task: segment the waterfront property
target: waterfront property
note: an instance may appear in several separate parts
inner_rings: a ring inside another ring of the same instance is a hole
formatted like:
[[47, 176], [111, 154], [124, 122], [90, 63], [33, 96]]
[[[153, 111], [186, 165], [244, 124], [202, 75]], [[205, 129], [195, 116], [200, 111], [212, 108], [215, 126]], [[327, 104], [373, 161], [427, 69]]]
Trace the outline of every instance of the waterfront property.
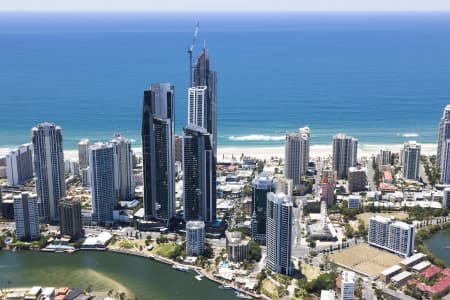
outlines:
[[33, 240], [39, 239], [40, 235], [39, 222], [38, 206], [37, 197], [35, 194], [31, 194], [23, 191], [20, 195], [14, 197], [14, 215], [16, 227], [16, 236], [18, 240], [28, 241]]
[[268, 194], [267, 209], [267, 255], [266, 264], [267, 268], [275, 272], [281, 273], [286, 275], [290, 275], [292, 271], [291, 255], [292, 249], [292, 209], [293, 205], [290, 197], [280, 193], [276, 194], [271, 192]]
[[186, 254], [189, 256], [197, 256], [202, 255], [205, 249], [205, 223], [202, 221], [190, 221], [186, 223]]
[[34, 168], [36, 179], [36, 189], [39, 205], [39, 215], [42, 220], [46, 222], [53, 222], [58, 221], [58, 201], [65, 195], [64, 167], [63, 144], [61, 127], [46, 122], [32, 128], [32, 139], [34, 155]]
[[242, 237], [242, 233], [237, 231], [231, 232], [228, 231], [225, 233], [226, 237], [226, 247], [228, 259], [233, 262], [241, 262], [248, 259], [248, 255], [249, 249], [248, 245], [250, 241]]
[[413, 255], [415, 234], [415, 227], [407, 223], [379, 216], [370, 217], [368, 233], [368, 243], [373, 246], [382, 248], [400, 255], [407, 257]]

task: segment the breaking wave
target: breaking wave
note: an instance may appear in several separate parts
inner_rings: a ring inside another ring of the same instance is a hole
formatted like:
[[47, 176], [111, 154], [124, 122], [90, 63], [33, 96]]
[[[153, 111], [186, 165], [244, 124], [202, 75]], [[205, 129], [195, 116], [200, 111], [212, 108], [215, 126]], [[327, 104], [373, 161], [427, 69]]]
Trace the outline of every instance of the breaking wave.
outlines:
[[398, 133], [397, 136], [406, 137], [417, 137], [420, 135], [416, 133]]
[[231, 136], [227, 139], [234, 141], [281, 141], [285, 139], [285, 136], [273, 136], [263, 135], [259, 135], [253, 134], [255, 135], [237, 136]]

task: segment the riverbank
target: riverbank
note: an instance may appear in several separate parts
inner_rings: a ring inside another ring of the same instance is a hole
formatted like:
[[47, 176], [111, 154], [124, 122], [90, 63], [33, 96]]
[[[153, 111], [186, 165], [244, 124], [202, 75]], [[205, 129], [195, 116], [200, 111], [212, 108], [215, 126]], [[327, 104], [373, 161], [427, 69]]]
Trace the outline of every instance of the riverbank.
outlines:
[[203, 277], [205, 277], [211, 281], [216, 283], [220, 285], [227, 285], [231, 286], [234, 290], [238, 292], [257, 299], [261, 298], [270, 300], [270, 298], [266, 298], [264, 294], [257, 294], [247, 290], [243, 289], [238, 286], [233, 282], [226, 282], [217, 278], [210, 272], [197, 266], [190, 265], [186, 264], [181, 264], [173, 260], [157, 255], [150, 253], [134, 251], [126, 249], [121, 249], [115, 248], [113, 249], [108, 249], [108, 252], [129, 255], [151, 259], [160, 263], [172, 266], [177, 266], [181, 265], [185, 267]]
[[442, 268], [448, 267], [445, 261], [437, 256], [432, 252], [430, 250], [426, 244], [429, 239], [435, 234], [445, 230], [450, 229], [450, 222], [447, 223], [431, 225], [417, 231], [415, 239], [415, 249], [419, 252], [421, 252], [427, 255], [429, 261], [434, 264]]
[[90, 289], [94, 294], [104, 297], [112, 290], [118, 293], [123, 293], [139, 299], [181, 299], [186, 300], [205, 299], [226, 300], [237, 299], [233, 291], [219, 289], [214, 281], [206, 280], [198, 280], [193, 276], [197, 274], [173, 270], [168, 264], [159, 263], [151, 258], [144, 262], [144, 258], [133, 255], [122, 255], [108, 251], [79, 251], [73, 254], [63, 254], [32, 251], [18, 251], [14, 253], [10, 251], [0, 251], [0, 265], [2, 269], [0, 273], [0, 287], [4, 289], [8, 281], [8, 287], [49, 286], [60, 286], [75, 287], [84, 290]]

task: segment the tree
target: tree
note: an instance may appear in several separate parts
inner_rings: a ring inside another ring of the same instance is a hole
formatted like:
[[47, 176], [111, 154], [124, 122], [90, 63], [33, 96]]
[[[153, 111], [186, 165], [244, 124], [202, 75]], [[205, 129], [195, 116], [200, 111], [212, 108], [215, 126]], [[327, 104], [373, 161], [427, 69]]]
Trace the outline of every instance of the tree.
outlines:
[[256, 262], [260, 261], [262, 256], [261, 251], [262, 253], [260, 245], [254, 241], [250, 241], [248, 245], [249, 247], [249, 260], [252, 261], [256, 261]]
[[245, 196], [247, 196], [248, 197], [252, 195], [252, 190], [251, 186], [247, 185], [246, 185], [243, 190], [244, 197]]
[[262, 172], [264, 168], [264, 163], [263, 161], [259, 161], [257, 165], [257, 170], [256, 168], [257, 174], [258, 174]]

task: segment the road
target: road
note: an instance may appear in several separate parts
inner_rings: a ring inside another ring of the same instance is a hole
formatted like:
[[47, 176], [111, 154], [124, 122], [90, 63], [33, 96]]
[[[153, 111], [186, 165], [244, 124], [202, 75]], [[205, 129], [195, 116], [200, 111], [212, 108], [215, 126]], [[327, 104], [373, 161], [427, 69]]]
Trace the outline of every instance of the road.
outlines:
[[376, 185], [373, 180], [374, 174], [374, 170], [372, 166], [373, 162], [373, 158], [369, 158], [366, 162], [367, 172], [367, 179], [369, 186], [369, 190], [372, 191], [376, 191]]

